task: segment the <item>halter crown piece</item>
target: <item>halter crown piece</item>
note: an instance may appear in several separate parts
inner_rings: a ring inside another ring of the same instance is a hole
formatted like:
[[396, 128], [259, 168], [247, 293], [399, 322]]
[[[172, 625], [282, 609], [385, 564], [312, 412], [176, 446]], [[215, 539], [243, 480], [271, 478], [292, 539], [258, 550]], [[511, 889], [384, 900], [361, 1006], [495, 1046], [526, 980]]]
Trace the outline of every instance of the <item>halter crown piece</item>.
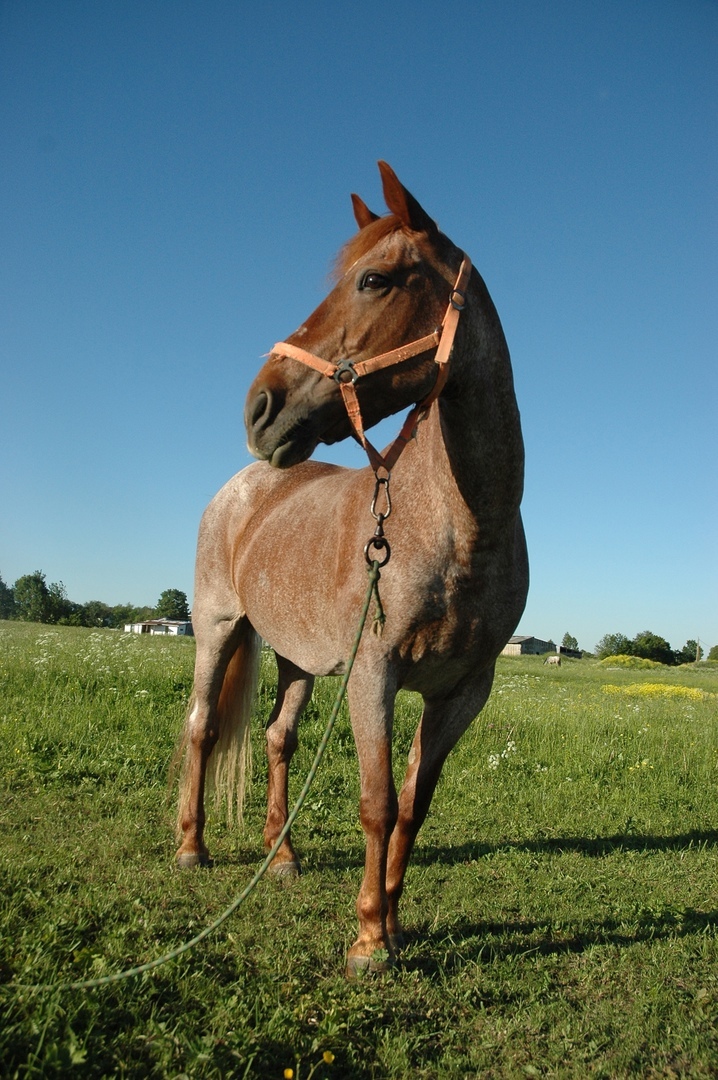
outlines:
[[[365, 450], [375, 474], [383, 468], [388, 476], [406, 445], [416, 433], [419, 424], [426, 416], [430, 407], [439, 396], [446, 382], [451, 352], [460, 316], [466, 305], [466, 292], [472, 268], [470, 259], [464, 254], [441, 326], [431, 334], [388, 352], [363, 361], [342, 360], [338, 363], [328, 362], [290, 343], [280, 342], [274, 345], [272, 353], [298, 360], [322, 374], [334, 379], [339, 385], [353, 433]], [[399, 434], [384, 455], [380, 454], [366, 437], [355, 387], [357, 380], [364, 375], [401, 362], [426, 351], [436, 346], [434, 360], [438, 368], [436, 381], [428, 395], [410, 410]]]

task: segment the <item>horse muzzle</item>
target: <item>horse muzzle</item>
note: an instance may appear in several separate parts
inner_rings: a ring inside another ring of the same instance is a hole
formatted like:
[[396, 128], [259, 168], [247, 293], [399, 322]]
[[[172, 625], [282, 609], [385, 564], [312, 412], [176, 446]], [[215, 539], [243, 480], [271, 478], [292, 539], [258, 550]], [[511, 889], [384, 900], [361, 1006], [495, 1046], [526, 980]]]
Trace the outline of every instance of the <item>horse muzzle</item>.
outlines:
[[273, 389], [265, 383], [259, 386], [253, 385], [249, 392], [245, 409], [245, 422], [247, 433], [247, 446], [253, 456], [277, 468], [288, 468], [309, 458], [320, 440], [319, 417], [305, 408], [298, 410], [291, 407], [283, 390]]

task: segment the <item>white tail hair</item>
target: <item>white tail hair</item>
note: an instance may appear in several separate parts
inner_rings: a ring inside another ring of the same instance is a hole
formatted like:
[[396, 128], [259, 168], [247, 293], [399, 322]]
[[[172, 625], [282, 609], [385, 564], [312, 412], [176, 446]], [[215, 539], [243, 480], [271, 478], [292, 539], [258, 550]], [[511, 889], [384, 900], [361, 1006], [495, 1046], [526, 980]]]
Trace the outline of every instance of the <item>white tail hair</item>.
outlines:
[[[250, 721], [257, 686], [261, 653], [261, 639], [247, 620], [238, 645], [227, 666], [218, 703], [219, 737], [208, 760], [206, 780], [208, 794], [212, 795], [215, 808], [219, 814], [224, 806], [229, 825], [242, 824], [244, 799], [251, 771]], [[175, 755], [174, 766], [182, 759], [177, 826], [178, 837], [182, 832], [182, 822], [187, 808], [190, 786], [186, 770], [187, 755], [186, 750], [190, 734], [191, 719], [195, 705], [194, 692], [190, 699], [182, 735]]]

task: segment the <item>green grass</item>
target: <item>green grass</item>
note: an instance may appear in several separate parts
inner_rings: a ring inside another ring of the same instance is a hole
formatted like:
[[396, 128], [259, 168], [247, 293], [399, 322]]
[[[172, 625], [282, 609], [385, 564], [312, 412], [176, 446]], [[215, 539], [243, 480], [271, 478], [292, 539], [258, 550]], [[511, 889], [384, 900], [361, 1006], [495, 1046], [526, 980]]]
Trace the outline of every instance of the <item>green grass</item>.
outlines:
[[[348, 719], [342, 715], [294, 834], [306, 873], [292, 885], [264, 879], [246, 905], [195, 951], [143, 977], [90, 991], [36, 991], [11, 985], [89, 978], [149, 960], [193, 936], [230, 904], [260, 863], [264, 804], [262, 723], [272, 703], [273, 669], [264, 662], [254, 734], [254, 779], [242, 833], [210, 819], [208, 838], [216, 862], [213, 870], [180, 874], [173, 867], [173, 802], [167, 798], [166, 774], [191, 687], [194, 642], [0, 622], [0, 1010], [0, 1075], [11, 1077], [278, 1077], [291, 1067], [296, 1078], [611, 1077], [716, 1077], [718, 1068], [718, 664], [641, 670], [565, 661], [561, 669], [543, 667], [540, 658], [501, 659], [491, 702], [449, 759], [407, 877], [403, 914], [410, 938], [400, 966], [386, 977], [346, 981], [343, 956], [355, 933], [354, 905], [362, 871], [363, 840], [357, 817], [357, 769]], [[330, 710], [336, 682], [320, 681], [303, 726], [292, 782], [297, 794]], [[418, 697], [401, 695], [396, 726], [397, 779], [420, 711]]]

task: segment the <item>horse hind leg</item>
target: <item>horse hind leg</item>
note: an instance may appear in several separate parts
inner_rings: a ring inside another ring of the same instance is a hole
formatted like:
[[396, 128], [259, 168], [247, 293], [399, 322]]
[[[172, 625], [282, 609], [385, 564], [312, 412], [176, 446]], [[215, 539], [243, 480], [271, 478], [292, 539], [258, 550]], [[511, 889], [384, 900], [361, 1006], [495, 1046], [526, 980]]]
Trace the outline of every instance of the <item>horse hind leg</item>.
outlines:
[[204, 840], [205, 812], [205, 790], [208, 778], [214, 788], [216, 802], [226, 797], [229, 820], [233, 820], [235, 804], [240, 817], [247, 766], [249, 723], [258, 670], [260, 640], [246, 617], [231, 621], [220, 620], [198, 634], [193, 694], [175, 760], [183, 757], [178, 814], [178, 834], [182, 841], [176, 856], [180, 868], [207, 865], [211, 862], [209, 852]]
[[[303, 671], [281, 656], [277, 655], [278, 673], [277, 698], [266, 727], [266, 738], [268, 765], [268, 793], [267, 814], [264, 832], [264, 843], [267, 851], [272, 849], [286, 823], [288, 816], [288, 779], [290, 763], [298, 743], [298, 725], [300, 717], [311, 697], [315, 678]], [[271, 873], [284, 876], [298, 876], [302, 871], [288, 832], [269, 867]]]

